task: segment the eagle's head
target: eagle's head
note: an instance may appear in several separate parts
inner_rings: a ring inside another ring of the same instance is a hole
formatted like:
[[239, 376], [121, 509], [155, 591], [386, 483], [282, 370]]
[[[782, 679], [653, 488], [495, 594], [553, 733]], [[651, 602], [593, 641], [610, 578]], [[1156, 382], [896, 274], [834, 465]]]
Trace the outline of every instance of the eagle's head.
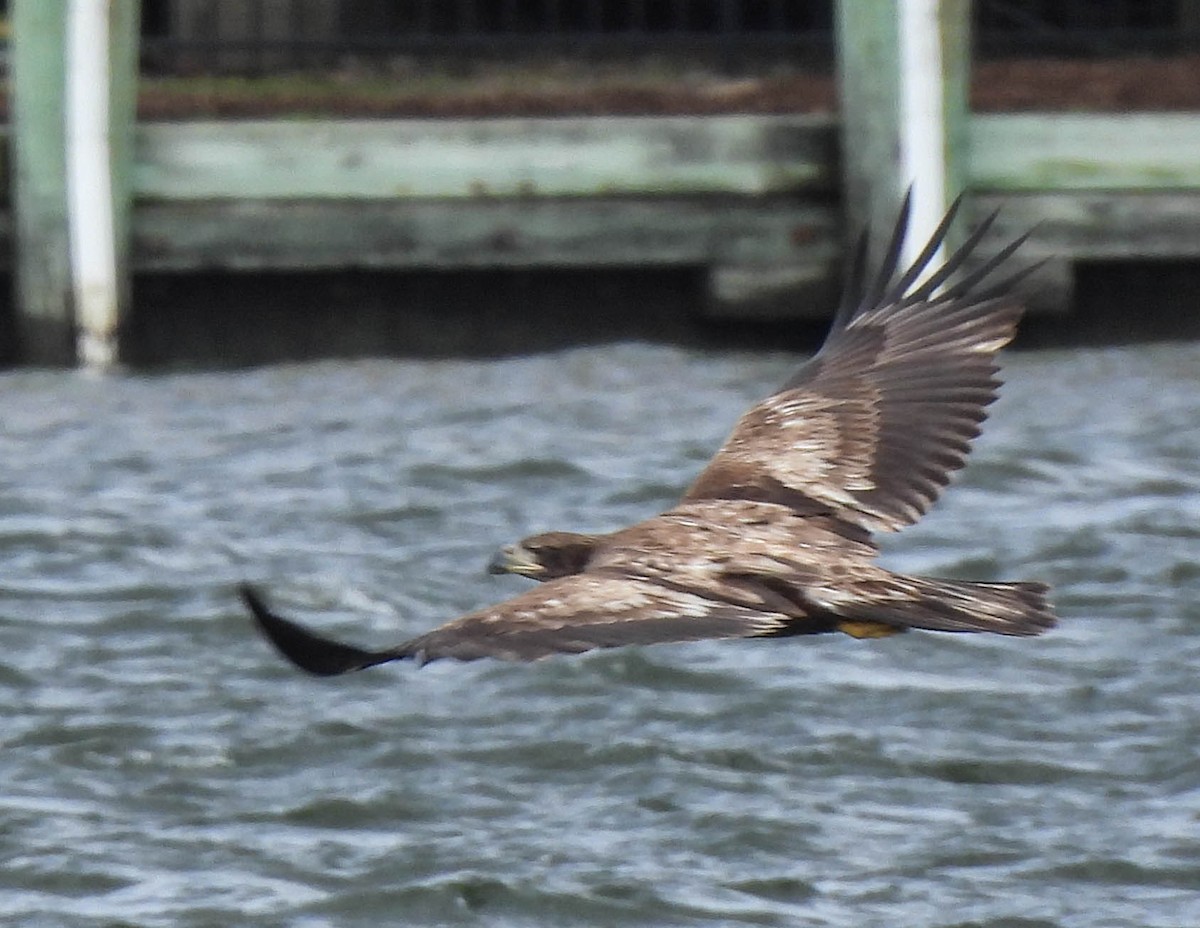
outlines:
[[488, 571], [493, 574], [512, 573], [542, 581], [579, 573], [585, 568], [597, 541], [597, 536], [568, 532], [550, 532], [531, 536], [516, 544], [507, 545], [500, 549], [489, 564]]

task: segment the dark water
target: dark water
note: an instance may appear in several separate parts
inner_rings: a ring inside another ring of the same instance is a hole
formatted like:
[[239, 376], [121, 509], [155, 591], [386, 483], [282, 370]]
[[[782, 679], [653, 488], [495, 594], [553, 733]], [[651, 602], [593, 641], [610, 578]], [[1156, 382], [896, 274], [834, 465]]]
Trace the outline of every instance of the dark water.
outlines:
[[329, 682], [294, 673], [254, 637], [230, 590], [243, 577], [264, 583], [279, 605], [337, 634], [379, 645], [522, 587], [482, 573], [494, 546], [538, 528], [610, 529], [668, 505], [746, 405], [784, 377], [794, 358], [626, 345], [493, 362], [375, 362], [109, 379], [32, 371], [0, 378], [0, 912], [18, 926], [741, 925], [1179, 928], [1200, 921], [1200, 344], [1009, 355], [1008, 386], [970, 467], [927, 521], [886, 543], [893, 568], [983, 578], [1042, 578], [1056, 584], [1062, 628], [1037, 641], [921, 634], [867, 643], [840, 638], [629, 649], [518, 667], [493, 663], [387, 668]]

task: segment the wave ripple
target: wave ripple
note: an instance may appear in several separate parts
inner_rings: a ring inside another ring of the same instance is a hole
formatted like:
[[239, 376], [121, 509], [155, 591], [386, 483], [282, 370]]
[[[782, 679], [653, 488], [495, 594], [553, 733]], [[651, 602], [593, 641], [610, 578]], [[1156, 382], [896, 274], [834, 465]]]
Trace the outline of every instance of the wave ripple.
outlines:
[[387, 642], [522, 587], [482, 574], [494, 547], [539, 529], [611, 529], [669, 503], [747, 404], [782, 380], [796, 359], [625, 345], [512, 360], [332, 363], [232, 373], [96, 379], [34, 371], [0, 375], [6, 413], [0, 435], [0, 779], [0, 907], [18, 924], [68, 926], [340, 925], [886, 925], [1155, 928], [1196, 923], [1200, 789], [1196, 684], [1200, 641], [1200, 345], [1014, 354], [1006, 363], [1007, 386], [970, 467], [928, 520], [884, 544], [893, 568], [984, 579], [1031, 577], [1054, 582], [1063, 626], [1036, 642], [913, 634], [883, 641], [819, 640], [718, 644], [605, 653], [520, 667], [492, 664], [388, 668], [330, 683], [304, 678], [281, 664], [253, 634], [231, 591], [243, 578], [267, 583], [288, 607], [361, 642]]

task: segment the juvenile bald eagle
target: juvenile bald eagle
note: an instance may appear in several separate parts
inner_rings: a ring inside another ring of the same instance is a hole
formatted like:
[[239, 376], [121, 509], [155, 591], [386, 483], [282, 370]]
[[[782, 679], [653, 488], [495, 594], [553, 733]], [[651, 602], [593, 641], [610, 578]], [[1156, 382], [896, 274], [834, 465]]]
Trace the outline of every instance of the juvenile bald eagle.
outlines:
[[313, 674], [334, 675], [396, 660], [504, 658], [522, 660], [624, 645], [720, 638], [776, 638], [830, 632], [878, 638], [911, 629], [1035, 636], [1055, 624], [1044, 583], [982, 583], [895, 574], [877, 565], [871, 532], [896, 531], [918, 520], [936, 500], [954, 470], [961, 468], [998, 389], [996, 354], [1012, 338], [1023, 308], [1011, 292], [1022, 271], [993, 286], [980, 286], [1024, 241], [1020, 238], [970, 273], [958, 275], [996, 216], [990, 216], [937, 268], [932, 265], [958, 207], [956, 202], [910, 267], [898, 269], [910, 209], [907, 198], [877, 274], [867, 275], [865, 235], [851, 265], [845, 292], [824, 347], [779, 389], [743, 415], [724, 444], [673, 509], [607, 535], [547, 532], [502, 549], [490, 569], [545, 581], [512, 599], [470, 613], [393, 647], [369, 651], [321, 637], [271, 612], [250, 586], [240, 590], [260, 629], [287, 659]]

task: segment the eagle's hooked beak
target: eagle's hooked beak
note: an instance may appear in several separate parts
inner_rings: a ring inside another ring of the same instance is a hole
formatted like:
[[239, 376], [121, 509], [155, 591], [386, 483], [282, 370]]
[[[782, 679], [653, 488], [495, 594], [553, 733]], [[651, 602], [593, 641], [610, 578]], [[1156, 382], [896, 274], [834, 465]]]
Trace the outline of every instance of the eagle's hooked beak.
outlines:
[[515, 574], [532, 578], [536, 578], [545, 572], [545, 567], [537, 561], [536, 557], [521, 545], [506, 545], [497, 552], [488, 565], [488, 573], [493, 574]]

